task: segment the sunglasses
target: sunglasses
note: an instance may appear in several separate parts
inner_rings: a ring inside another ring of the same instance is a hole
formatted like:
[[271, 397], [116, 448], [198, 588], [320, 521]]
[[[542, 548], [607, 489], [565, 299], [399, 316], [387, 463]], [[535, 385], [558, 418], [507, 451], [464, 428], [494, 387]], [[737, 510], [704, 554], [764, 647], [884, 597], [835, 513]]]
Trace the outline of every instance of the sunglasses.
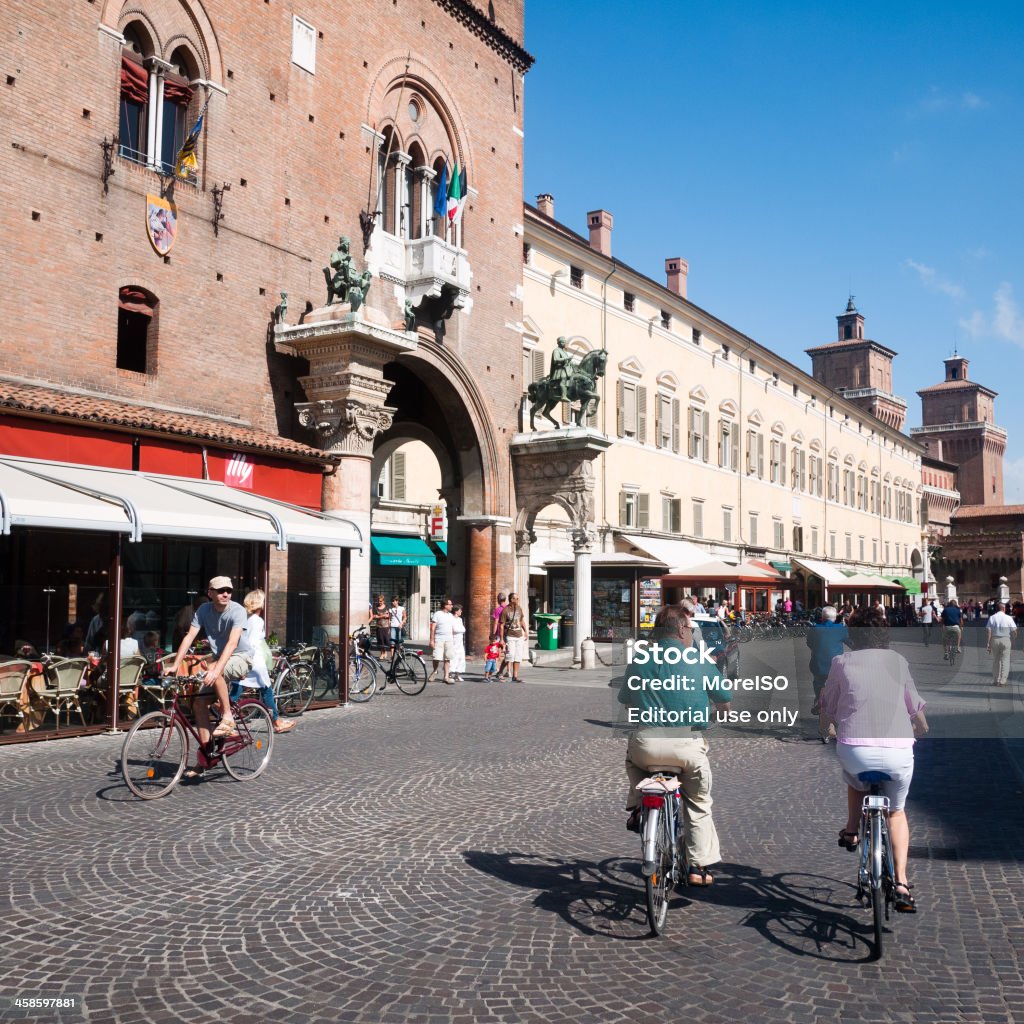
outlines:
[[224, 588], [218, 588], [214, 593], [221, 594], [229, 594], [233, 593], [233, 588], [226, 587]]

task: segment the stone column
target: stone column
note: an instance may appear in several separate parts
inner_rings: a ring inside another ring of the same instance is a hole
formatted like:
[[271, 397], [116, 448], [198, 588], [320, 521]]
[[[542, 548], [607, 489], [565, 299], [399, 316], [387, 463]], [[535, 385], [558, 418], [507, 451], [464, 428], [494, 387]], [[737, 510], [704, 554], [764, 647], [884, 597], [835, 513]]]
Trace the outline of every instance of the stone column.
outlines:
[[531, 545], [536, 542], [537, 538], [536, 534], [530, 530], [520, 529], [515, 532], [516, 554], [515, 579], [515, 592], [519, 594], [521, 603], [525, 609], [528, 605], [528, 593], [530, 570], [530, 555]]
[[591, 557], [594, 539], [586, 527], [573, 530], [574, 568], [574, 612], [575, 622], [574, 645], [574, 662], [581, 662], [581, 641], [592, 635], [592, 578]]
[[420, 207], [419, 237], [424, 238], [432, 233], [429, 229], [433, 212], [430, 196], [430, 182], [435, 178], [435, 172], [427, 166], [421, 166], [414, 169], [419, 179], [419, 185], [421, 198]]
[[405, 171], [410, 162], [410, 157], [404, 153], [399, 152], [391, 154], [394, 161], [395, 185], [394, 195], [396, 207], [394, 213], [395, 235], [400, 238], [412, 238], [412, 233], [409, 217], [403, 217], [403, 210], [408, 208], [411, 217], [411, 198], [407, 192]]
[[[322, 492], [322, 510], [340, 514], [357, 524], [365, 544], [362, 553], [353, 552], [350, 571], [349, 613], [357, 625], [364, 618], [369, 596], [371, 556], [370, 544], [371, 518], [371, 471], [373, 442], [377, 435], [390, 427], [396, 410], [382, 405], [383, 397], [391, 387], [387, 383], [365, 382], [381, 394], [381, 405], [351, 399], [302, 403], [297, 406], [301, 423], [319, 433], [324, 450], [341, 457], [335, 473], [324, 477]], [[318, 567], [319, 614], [317, 623], [334, 636], [339, 620], [340, 551], [336, 548], [323, 548]]]

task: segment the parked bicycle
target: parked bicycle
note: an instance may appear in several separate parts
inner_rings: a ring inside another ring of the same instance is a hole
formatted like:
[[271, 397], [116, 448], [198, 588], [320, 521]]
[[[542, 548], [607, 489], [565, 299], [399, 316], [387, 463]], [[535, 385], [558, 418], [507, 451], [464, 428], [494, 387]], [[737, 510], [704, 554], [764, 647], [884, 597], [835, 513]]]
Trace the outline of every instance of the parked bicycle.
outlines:
[[273, 675], [274, 699], [281, 714], [291, 717], [299, 716], [308, 709], [314, 697], [315, 685], [314, 669], [307, 652], [312, 649], [301, 646], [288, 649], [279, 649], [275, 654], [275, 663]]
[[860, 781], [870, 784], [870, 790], [863, 800], [861, 822], [859, 832], [860, 858], [857, 883], [857, 899], [872, 906], [875, 958], [880, 960], [883, 950], [883, 919], [888, 922], [894, 901], [895, 883], [895, 871], [887, 821], [890, 799], [880, 794], [880, 784], [891, 780], [885, 772], [869, 771], [858, 774]]
[[[382, 690], [390, 683], [395, 684], [405, 695], [416, 695], [424, 690], [427, 680], [427, 668], [420, 651], [407, 650], [401, 641], [396, 645], [390, 658], [376, 657], [370, 653], [370, 635], [366, 626], [360, 626], [351, 636], [352, 646], [350, 656], [350, 697], [355, 700], [368, 699], [378, 687]], [[372, 691], [368, 696], [355, 696], [356, 692], [364, 693], [372, 684]]]
[[655, 770], [655, 774], [641, 783], [641, 815], [642, 863], [641, 872], [644, 877], [647, 919], [653, 936], [663, 935], [670, 895], [681, 879], [681, 857], [678, 843], [681, 817], [679, 811], [681, 797], [677, 769], [663, 768]]
[[[141, 799], [154, 799], [164, 796], [176, 786], [185, 771], [190, 748], [190, 737], [196, 743], [198, 767], [205, 770], [222, 764], [230, 776], [238, 781], [247, 781], [261, 775], [270, 761], [274, 740], [274, 733], [270, 714], [258, 698], [246, 697], [230, 704], [236, 726], [236, 734], [215, 739], [205, 746], [201, 743], [194, 723], [186, 712], [188, 702], [202, 681], [199, 677], [175, 677], [173, 695], [169, 709], [149, 712], [137, 720], [126, 735], [121, 753], [121, 771], [128, 789]], [[218, 718], [215, 705], [210, 711], [215, 723]]]

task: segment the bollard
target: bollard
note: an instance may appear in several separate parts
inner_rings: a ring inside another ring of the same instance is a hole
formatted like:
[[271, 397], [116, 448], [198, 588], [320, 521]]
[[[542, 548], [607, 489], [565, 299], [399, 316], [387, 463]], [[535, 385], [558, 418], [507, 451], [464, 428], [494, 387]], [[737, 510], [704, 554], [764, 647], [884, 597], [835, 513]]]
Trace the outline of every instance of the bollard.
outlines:
[[596, 652], [595, 645], [592, 639], [588, 637], [581, 642], [581, 670], [593, 670], [596, 666]]

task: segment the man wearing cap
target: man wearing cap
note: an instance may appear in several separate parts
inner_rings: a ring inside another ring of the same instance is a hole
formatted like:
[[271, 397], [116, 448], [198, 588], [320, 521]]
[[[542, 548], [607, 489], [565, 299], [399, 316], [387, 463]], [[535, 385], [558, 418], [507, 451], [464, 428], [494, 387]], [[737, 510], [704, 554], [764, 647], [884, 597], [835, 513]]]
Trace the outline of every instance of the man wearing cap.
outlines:
[[[204, 630], [212, 653], [218, 660], [206, 670], [203, 687], [194, 703], [194, 708], [199, 739], [205, 746], [210, 740], [209, 708], [215, 698], [219, 706], [222, 719], [213, 733], [214, 738], [232, 735], [236, 731], [228, 695], [228, 683], [243, 678], [251, 671], [253, 654], [244, 638], [248, 618], [243, 606], [231, 600], [234, 585], [228, 576], [215, 576], [209, 582], [207, 593], [209, 600], [196, 610], [189, 629], [177, 651], [174, 661], [166, 674], [177, 675], [180, 664], [200, 630]], [[188, 775], [195, 778], [201, 770], [191, 769]]]

